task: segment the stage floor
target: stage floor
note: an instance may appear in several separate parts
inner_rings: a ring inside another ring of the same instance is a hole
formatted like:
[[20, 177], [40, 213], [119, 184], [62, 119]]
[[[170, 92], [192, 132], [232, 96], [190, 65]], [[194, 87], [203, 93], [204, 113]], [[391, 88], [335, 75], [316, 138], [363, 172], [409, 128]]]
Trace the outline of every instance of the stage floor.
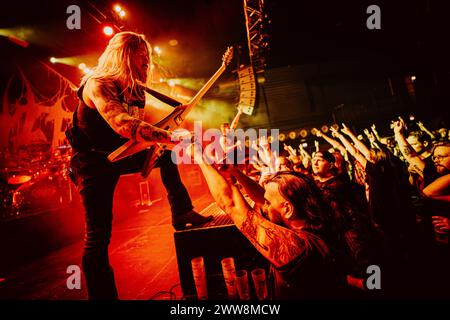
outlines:
[[[171, 218], [168, 200], [164, 199], [145, 209], [131, 208], [126, 217], [113, 222], [113, 234], [110, 249], [110, 260], [113, 267], [120, 299], [143, 300], [151, 299], [160, 300], [170, 300], [170, 289], [175, 295], [176, 299], [182, 298], [173, 234], [174, 230], [171, 224]], [[77, 241], [45, 255], [0, 276], [5, 279], [0, 282], [0, 299], [37, 299], [62, 300], [87, 299], [87, 294], [85, 284], [83, 280], [81, 289], [68, 290], [66, 280], [70, 275], [66, 273], [67, 267], [71, 265], [77, 265], [81, 267], [81, 258], [83, 243], [80, 238]], [[199, 212], [205, 208], [213, 202], [209, 192], [191, 194], [195, 209]]]

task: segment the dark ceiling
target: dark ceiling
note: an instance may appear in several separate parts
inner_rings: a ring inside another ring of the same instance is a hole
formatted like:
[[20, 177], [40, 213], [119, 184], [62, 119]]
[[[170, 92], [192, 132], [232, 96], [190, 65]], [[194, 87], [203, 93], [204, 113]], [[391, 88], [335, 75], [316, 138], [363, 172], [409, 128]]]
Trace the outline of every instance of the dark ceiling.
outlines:
[[[127, 11], [127, 17], [122, 22], [115, 21], [116, 25], [124, 29], [145, 33], [152, 44], [160, 46], [163, 51], [159, 61], [177, 77], [207, 77], [215, 70], [226, 47], [230, 45], [243, 46], [242, 54], [237, 61], [245, 62], [247, 58], [247, 40], [243, 4], [243, 0], [226, 0], [106, 1], [51, 0], [43, 2], [34, 1], [25, 4], [20, 1], [8, 1], [1, 10], [0, 28], [31, 27], [35, 33], [28, 51], [41, 58], [88, 55], [93, 63], [105, 46], [108, 40], [101, 32], [101, 23], [114, 22], [113, 4], [120, 3]], [[265, 6], [268, 16], [267, 31], [270, 35], [270, 50], [267, 55], [268, 68], [321, 61], [334, 58], [373, 54], [396, 56], [407, 63], [414, 64], [429, 63], [440, 64], [447, 69], [449, 52], [446, 44], [449, 28], [446, 17], [446, 1], [419, 0], [373, 1], [361, 0], [331, 1], [317, 0], [313, 1], [297, 0], [265, 0]], [[67, 30], [66, 25], [66, 7], [75, 3], [81, 7], [82, 19], [82, 30]], [[366, 7], [371, 4], [379, 4], [382, 15], [382, 30], [368, 30], [366, 26]], [[167, 43], [174, 38], [178, 41], [178, 46], [171, 46]], [[59, 66], [66, 72], [65, 67]]]

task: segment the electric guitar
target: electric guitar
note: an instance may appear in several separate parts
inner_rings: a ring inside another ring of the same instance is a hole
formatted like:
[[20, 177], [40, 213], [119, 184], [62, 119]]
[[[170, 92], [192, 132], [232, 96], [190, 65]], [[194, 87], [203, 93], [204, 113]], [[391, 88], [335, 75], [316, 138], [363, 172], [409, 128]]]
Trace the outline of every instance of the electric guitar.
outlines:
[[[178, 128], [183, 122], [188, 114], [201, 99], [225, 70], [232, 58], [233, 54], [233, 47], [228, 47], [222, 58], [222, 63], [220, 67], [216, 72], [186, 105], [177, 105], [169, 115], [154, 125], [159, 128], [166, 130], [173, 130]], [[123, 159], [146, 149], [148, 149], [147, 156], [141, 175], [145, 178], [148, 176], [158, 160], [162, 155], [167, 147], [167, 144], [143, 141], [130, 140], [107, 156], [109, 161], [114, 162]]]

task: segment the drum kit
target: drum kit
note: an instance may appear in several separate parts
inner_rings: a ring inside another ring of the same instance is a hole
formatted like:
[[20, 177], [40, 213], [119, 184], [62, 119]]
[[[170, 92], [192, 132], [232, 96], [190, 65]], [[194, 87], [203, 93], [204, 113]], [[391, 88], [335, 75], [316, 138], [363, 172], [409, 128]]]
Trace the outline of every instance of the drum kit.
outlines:
[[13, 218], [17, 216], [41, 212], [57, 208], [69, 204], [72, 200], [72, 192], [71, 183], [67, 173], [67, 169], [70, 163], [72, 152], [70, 145], [62, 145], [54, 149], [50, 148], [50, 145], [43, 143], [33, 143], [33, 144], [21, 147], [14, 155], [6, 152], [0, 154], [0, 220]]

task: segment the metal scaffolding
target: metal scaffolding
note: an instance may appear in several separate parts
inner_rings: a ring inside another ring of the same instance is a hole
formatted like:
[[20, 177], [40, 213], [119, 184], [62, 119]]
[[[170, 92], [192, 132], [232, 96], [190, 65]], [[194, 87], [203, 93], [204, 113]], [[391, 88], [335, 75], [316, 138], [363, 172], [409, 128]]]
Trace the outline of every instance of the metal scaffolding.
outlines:
[[266, 59], [265, 55], [268, 49], [268, 36], [265, 25], [267, 16], [264, 12], [264, 0], [243, 0], [246, 23], [247, 34], [250, 62], [256, 74], [263, 73], [266, 65]]

